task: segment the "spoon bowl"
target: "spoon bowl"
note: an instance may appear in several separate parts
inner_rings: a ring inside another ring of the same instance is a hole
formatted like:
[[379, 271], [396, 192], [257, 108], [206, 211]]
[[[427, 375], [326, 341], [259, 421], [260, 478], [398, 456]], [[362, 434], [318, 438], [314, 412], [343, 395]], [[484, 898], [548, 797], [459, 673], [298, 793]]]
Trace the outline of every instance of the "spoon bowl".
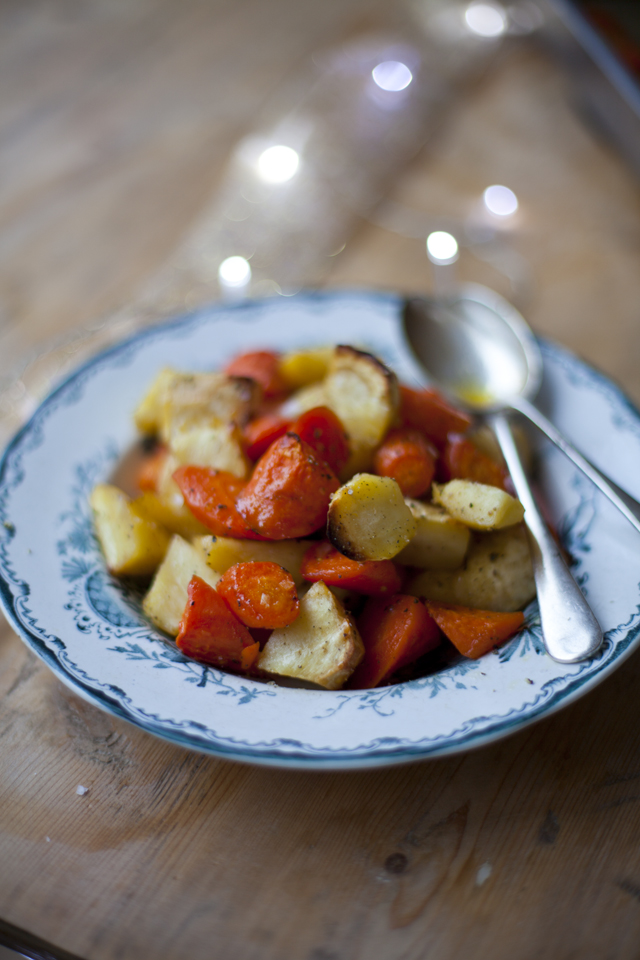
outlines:
[[487, 412], [514, 406], [514, 400], [521, 398], [532, 400], [539, 390], [542, 378], [542, 358], [533, 333], [519, 313], [505, 300], [493, 291], [479, 285], [469, 284], [460, 287], [456, 297], [440, 302], [419, 297], [406, 302], [404, 316], [405, 331], [414, 352], [429, 374], [450, 397], [473, 412]]

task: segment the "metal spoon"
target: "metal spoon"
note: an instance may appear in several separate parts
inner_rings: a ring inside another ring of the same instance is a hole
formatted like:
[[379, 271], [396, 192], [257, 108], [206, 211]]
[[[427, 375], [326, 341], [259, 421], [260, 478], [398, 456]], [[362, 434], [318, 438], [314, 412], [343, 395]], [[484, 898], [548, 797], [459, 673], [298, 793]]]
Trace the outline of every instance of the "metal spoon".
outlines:
[[539, 388], [542, 371], [542, 360], [534, 337], [524, 320], [509, 303], [489, 289], [476, 285], [463, 285], [445, 300], [414, 299], [407, 302], [404, 311], [404, 325], [408, 340], [423, 368], [445, 391], [468, 409], [482, 413], [494, 429], [518, 496], [525, 508], [544, 641], [549, 656], [560, 662], [571, 663], [590, 657], [597, 651], [603, 640], [602, 631], [568, 568], [535, 503], [512, 436], [506, 411], [515, 410], [527, 416], [585, 472], [640, 531], [640, 523], [605, 478], [572, 447], [529, 401]]

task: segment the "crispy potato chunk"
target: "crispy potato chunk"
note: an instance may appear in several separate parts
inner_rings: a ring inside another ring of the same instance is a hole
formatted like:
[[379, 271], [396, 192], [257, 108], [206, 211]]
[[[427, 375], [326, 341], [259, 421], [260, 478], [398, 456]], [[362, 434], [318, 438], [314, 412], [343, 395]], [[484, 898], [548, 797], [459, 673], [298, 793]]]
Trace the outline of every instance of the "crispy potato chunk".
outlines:
[[144, 512], [136, 508], [136, 504], [121, 489], [109, 484], [98, 484], [91, 493], [89, 502], [94, 514], [95, 530], [104, 554], [109, 572], [122, 576], [147, 576], [153, 573], [161, 562], [168, 548], [170, 537], [168, 532]]
[[193, 546], [201, 552], [210, 567], [221, 574], [235, 564], [251, 561], [270, 561], [278, 564], [290, 573], [298, 589], [305, 583], [300, 571], [303, 557], [307, 550], [315, 541], [301, 539], [297, 540], [267, 541], [244, 540], [224, 537], [204, 536], [193, 539]]
[[289, 415], [295, 418], [305, 412], [319, 406], [328, 406], [328, 401], [326, 392], [324, 382], [318, 382], [302, 388], [291, 395], [282, 409]]
[[349, 437], [351, 457], [342, 475], [345, 479], [371, 467], [373, 454], [395, 419], [399, 408], [399, 389], [396, 376], [382, 363], [371, 355], [348, 346], [338, 346], [335, 350], [324, 385], [328, 405], [341, 420]]
[[174, 636], [178, 634], [180, 623], [188, 597], [188, 586], [193, 574], [197, 575], [214, 588], [221, 576], [208, 566], [201, 553], [179, 536], [175, 535], [172, 539], [164, 560], [158, 570], [151, 586], [143, 601], [143, 610], [156, 626]]
[[329, 507], [327, 526], [327, 533], [330, 540], [339, 551], [351, 559], [360, 561], [392, 559], [411, 541], [416, 532], [416, 521], [411, 510], [405, 502], [398, 483], [390, 478], [363, 473], [358, 474], [345, 484], [334, 494]]
[[454, 571], [425, 570], [416, 576], [406, 589], [408, 593], [427, 599], [493, 611], [512, 612], [521, 609], [534, 598], [536, 592], [526, 530], [522, 524], [486, 534], [478, 534], [469, 549], [464, 565]]
[[316, 684], [330, 690], [340, 689], [364, 656], [364, 647], [358, 632], [335, 595], [320, 581], [312, 586], [301, 601], [299, 617], [290, 625], [273, 631], [257, 661], [257, 667], [270, 674], [294, 678]]
[[133, 418], [137, 429], [146, 434], [155, 434], [159, 431], [160, 419], [160, 414], [166, 389], [173, 379], [180, 375], [174, 368], [166, 367], [159, 371], [142, 399], [134, 411]]
[[468, 548], [471, 537], [469, 528], [449, 515], [442, 507], [408, 498], [404, 498], [416, 522], [416, 533], [408, 545], [397, 555], [396, 560], [404, 565], [440, 570], [454, 570], [461, 566]]
[[160, 394], [159, 425], [159, 433], [164, 442], [169, 442], [173, 432], [175, 421], [179, 424], [189, 417], [196, 420], [207, 416], [221, 423], [234, 423], [242, 427], [255, 412], [260, 398], [260, 388], [255, 381], [241, 377], [228, 376], [220, 373], [181, 373], [168, 380]]
[[242, 434], [235, 422], [225, 422], [207, 413], [201, 414], [186, 413], [171, 420], [171, 433], [168, 439], [169, 449], [180, 465], [189, 465], [204, 466], [228, 472], [242, 479], [249, 475], [251, 465], [244, 451]]
[[499, 488], [467, 480], [457, 479], [441, 485], [434, 483], [432, 487], [433, 500], [445, 508], [450, 515], [473, 529], [482, 530], [493, 530], [511, 526], [523, 520], [524, 508], [520, 502]]
[[142, 432], [152, 434], [158, 433], [166, 443], [172, 433], [172, 423], [175, 418], [181, 418], [188, 414], [195, 416], [209, 415], [222, 422], [234, 422], [242, 427], [255, 412], [260, 398], [260, 389], [255, 382], [246, 378], [230, 376], [220, 373], [191, 373], [181, 372], [165, 367], [156, 377], [134, 412], [134, 422]]
[[279, 370], [280, 374], [290, 390], [296, 390], [322, 380], [327, 373], [333, 352], [333, 347], [326, 347], [312, 348], [288, 352], [280, 358]]

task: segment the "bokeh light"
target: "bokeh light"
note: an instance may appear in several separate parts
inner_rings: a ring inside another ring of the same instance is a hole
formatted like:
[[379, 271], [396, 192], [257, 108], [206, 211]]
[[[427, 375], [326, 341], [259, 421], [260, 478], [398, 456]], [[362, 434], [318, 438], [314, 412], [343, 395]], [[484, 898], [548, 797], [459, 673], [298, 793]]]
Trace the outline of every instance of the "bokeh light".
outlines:
[[228, 289], [244, 288], [249, 282], [251, 278], [251, 268], [249, 263], [244, 257], [238, 256], [230, 256], [221, 263], [218, 270], [218, 277], [221, 287]]
[[518, 209], [518, 200], [514, 192], [508, 187], [501, 185], [491, 185], [483, 192], [483, 201], [486, 208], [491, 214], [500, 217], [508, 217], [513, 215]]
[[505, 32], [507, 25], [507, 20], [505, 12], [499, 5], [479, 2], [470, 4], [465, 11], [465, 21], [468, 27], [474, 34], [484, 37], [498, 37]]
[[299, 155], [293, 148], [283, 145], [275, 145], [266, 149], [259, 155], [257, 166], [259, 175], [267, 183], [282, 183], [291, 179], [297, 172], [300, 160]]
[[372, 76], [374, 81], [379, 88], [386, 91], [397, 92], [406, 89], [412, 81], [413, 76], [408, 66], [402, 62], [393, 60], [379, 63], [372, 71]]
[[454, 263], [458, 258], [458, 244], [455, 238], [450, 233], [443, 231], [437, 231], [428, 235], [426, 243], [428, 256], [434, 263], [441, 264], [447, 264]]

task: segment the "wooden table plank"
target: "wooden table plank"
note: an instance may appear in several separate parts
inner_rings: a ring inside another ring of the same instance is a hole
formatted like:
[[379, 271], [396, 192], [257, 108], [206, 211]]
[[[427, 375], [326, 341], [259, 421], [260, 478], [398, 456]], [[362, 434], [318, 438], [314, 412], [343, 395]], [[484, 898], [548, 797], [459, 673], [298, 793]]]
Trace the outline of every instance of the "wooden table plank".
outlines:
[[86, 704], [65, 688], [13, 636], [5, 636], [1, 649], [2, 742], [0, 902], [4, 917], [84, 957], [210, 957], [211, 942], [236, 946], [241, 957], [421, 957], [433, 949], [436, 956], [544, 956], [553, 944], [555, 957], [635, 957], [640, 927], [640, 766], [640, 705], [634, 693], [640, 667], [638, 655], [586, 699], [499, 744], [454, 757], [379, 771], [324, 774], [254, 768], [212, 759], [165, 744]]

